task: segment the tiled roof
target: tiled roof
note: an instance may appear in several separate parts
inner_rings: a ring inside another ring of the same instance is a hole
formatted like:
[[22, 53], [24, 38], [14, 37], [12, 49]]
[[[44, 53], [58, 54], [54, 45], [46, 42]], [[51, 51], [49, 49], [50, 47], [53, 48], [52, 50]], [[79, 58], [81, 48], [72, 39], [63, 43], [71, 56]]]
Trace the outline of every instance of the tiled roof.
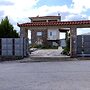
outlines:
[[17, 24], [19, 27], [23, 27], [34, 26], [55, 26], [68, 25], [81, 25], [90, 24], [90, 20], [84, 20], [80, 21], [62, 21], [56, 22], [58, 21], [52, 22], [37, 22], [29, 23]]

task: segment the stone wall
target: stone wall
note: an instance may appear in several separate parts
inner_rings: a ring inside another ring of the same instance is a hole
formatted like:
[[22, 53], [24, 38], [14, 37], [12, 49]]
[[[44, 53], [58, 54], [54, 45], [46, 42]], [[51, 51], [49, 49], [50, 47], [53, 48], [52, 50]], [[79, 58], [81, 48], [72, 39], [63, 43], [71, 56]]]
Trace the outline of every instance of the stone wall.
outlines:
[[[36, 42], [40, 42], [38, 41], [42, 42], [42, 45], [47, 45], [47, 30], [46, 29], [42, 30], [44, 29], [38, 30], [40, 29], [36, 30], [31, 30], [31, 41], [32, 45], [37, 45], [38, 43]], [[42, 32], [42, 35], [41, 36], [37, 36], [37, 32]]]

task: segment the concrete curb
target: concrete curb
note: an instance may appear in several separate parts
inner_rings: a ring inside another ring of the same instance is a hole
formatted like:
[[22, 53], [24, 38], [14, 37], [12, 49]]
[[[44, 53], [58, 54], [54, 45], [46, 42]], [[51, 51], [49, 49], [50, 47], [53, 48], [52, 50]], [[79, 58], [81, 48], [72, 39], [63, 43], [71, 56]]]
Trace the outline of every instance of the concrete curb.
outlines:
[[28, 57], [30, 58], [23, 60], [25, 59], [21, 60], [20, 59], [20, 63], [31, 62], [50, 62], [63, 61], [76, 61], [78, 59], [76, 58], [64, 57]]
[[66, 61], [81, 61], [86, 60], [84, 61], [90, 60], [90, 57], [84, 57], [70, 58], [69, 56], [65, 57], [58, 56], [48, 57], [38, 57], [34, 56], [36, 57], [32, 56], [34, 57], [27, 57], [22, 59], [14, 60], [6, 60], [1, 62], [15, 62], [22, 63], [35, 62], [53, 62]]

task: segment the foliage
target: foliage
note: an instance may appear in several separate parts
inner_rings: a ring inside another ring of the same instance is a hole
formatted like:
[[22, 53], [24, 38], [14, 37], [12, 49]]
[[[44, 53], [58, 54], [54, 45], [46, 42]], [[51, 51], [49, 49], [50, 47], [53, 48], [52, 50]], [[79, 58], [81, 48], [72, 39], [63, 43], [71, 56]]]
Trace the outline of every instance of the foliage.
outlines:
[[66, 42], [66, 46], [63, 51], [62, 53], [66, 55], [67, 55], [71, 54], [69, 53], [70, 51], [70, 39], [71, 38], [67, 37]]
[[17, 34], [16, 29], [15, 31], [13, 26], [9, 21], [8, 17], [6, 16], [4, 20], [3, 18], [0, 24], [0, 38], [15, 38], [19, 37], [18, 32]]
[[69, 48], [65, 47], [62, 53], [66, 55], [69, 55], [69, 50], [70, 52]]

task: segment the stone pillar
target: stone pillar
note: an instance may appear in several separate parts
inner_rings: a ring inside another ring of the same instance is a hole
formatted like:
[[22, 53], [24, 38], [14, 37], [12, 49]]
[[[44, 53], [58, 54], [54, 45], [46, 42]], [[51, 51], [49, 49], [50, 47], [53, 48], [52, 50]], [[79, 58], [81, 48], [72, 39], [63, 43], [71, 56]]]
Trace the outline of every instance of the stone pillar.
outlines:
[[[22, 44], [25, 44], [26, 48], [25, 47], [26, 51], [26, 56], [30, 55], [29, 54], [29, 50], [28, 45], [29, 45], [28, 34], [28, 29], [21, 27], [20, 28], [20, 38], [23, 38], [24, 42], [27, 42]], [[24, 47], [23, 46], [23, 48], [24, 48]]]
[[28, 38], [28, 30], [24, 28], [21, 27], [20, 30], [20, 37], [27, 38]]
[[75, 57], [77, 57], [77, 28], [75, 27], [71, 27], [70, 30], [70, 56], [74, 58]]

